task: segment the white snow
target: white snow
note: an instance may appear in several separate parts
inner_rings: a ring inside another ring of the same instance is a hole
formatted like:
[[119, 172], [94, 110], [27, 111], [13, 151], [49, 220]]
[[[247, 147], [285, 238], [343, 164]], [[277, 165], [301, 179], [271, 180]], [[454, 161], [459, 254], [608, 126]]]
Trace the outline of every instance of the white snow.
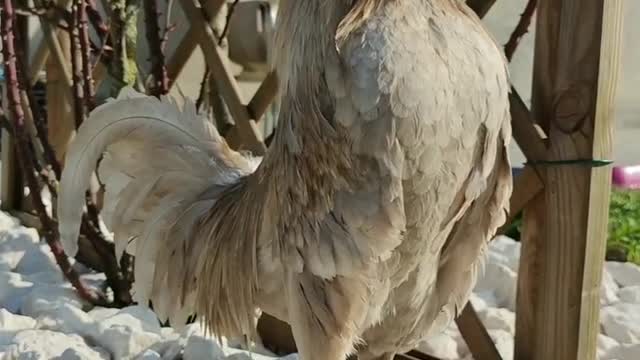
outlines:
[[520, 244], [505, 236], [497, 236], [491, 243], [488, 254], [486, 264], [483, 270], [480, 274], [474, 292], [485, 301], [486, 305], [495, 308], [504, 308], [514, 312], [516, 299], [517, 272], [520, 254]]
[[109, 359], [108, 355], [104, 350], [97, 348], [95, 349], [88, 345], [81, 336], [74, 334], [67, 335], [62, 333], [46, 330], [40, 330], [31, 329], [18, 332], [12, 339], [12, 344], [5, 348], [5, 353], [4, 357], [7, 359], [52, 359], [56, 358], [63, 359], [72, 359], [76, 358], [89, 360], [98, 359]]
[[640, 284], [640, 267], [637, 266], [631, 263], [607, 262], [605, 266], [607, 270], [613, 277], [615, 281], [619, 286], [624, 287], [638, 285]]
[[459, 353], [458, 344], [454, 338], [447, 333], [443, 333], [431, 337], [427, 339], [422, 343], [417, 348], [422, 351], [440, 359], [455, 359], [459, 357]]
[[633, 304], [620, 302], [603, 308], [600, 316], [602, 328], [604, 333], [621, 343], [640, 343], [640, 304]]
[[30, 329], [35, 327], [36, 321], [31, 317], [14, 314], [10, 312], [5, 309], [0, 309], [0, 328], [4, 331], [17, 331], [26, 329]]
[[225, 354], [223, 350], [217, 342], [209, 338], [197, 335], [189, 337], [187, 341], [184, 352], [184, 360], [197, 360], [200, 353], [201, 354], [211, 354], [210, 356], [214, 358], [223, 358]]
[[612, 349], [616, 349], [620, 344], [614, 339], [603, 334], [598, 334], [598, 350], [597, 354], [600, 359], [604, 359], [609, 357], [609, 353], [610, 353]]
[[513, 335], [515, 332], [515, 314], [512, 312], [504, 308], [488, 308], [483, 311], [479, 313], [479, 316], [485, 326], [489, 329], [502, 330], [507, 332]]
[[617, 302], [621, 299], [618, 298], [618, 292], [620, 289], [610, 272], [605, 268], [603, 272], [601, 287], [600, 292], [600, 300], [601, 306], [609, 305]]
[[619, 296], [620, 301], [629, 303], [640, 304], [640, 285], [637, 285], [633, 286], [629, 286], [622, 289], [617, 293], [618, 298]]
[[514, 339], [513, 335], [506, 331], [502, 330], [494, 330], [488, 329], [489, 334], [493, 340], [498, 351], [504, 360], [509, 359], [513, 359], [514, 347]]
[[640, 343], [634, 343], [632, 344], [621, 344], [607, 352], [607, 354], [601, 360], [637, 360], [640, 353]]
[[[199, 323], [188, 325], [180, 331], [161, 326], [154, 313], [146, 307], [132, 306], [122, 309], [94, 307], [80, 299], [59, 272], [49, 248], [39, 240], [35, 230], [22, 227], [14, 218], [0, 212], [0, 360], [27, 359], [89, 360], [102, 359], [158, 360], [162, 359], [265, 360], [279, 358], [258, 344], [252, 344], [250, 353], [238, 342], [225, 339], [220, 343], [212, 336], [206, 335]], [[608, 262], [604, 270], [601, 291], [601, 333], [598, 339], [598, 358], [602, 360], [616, 360], [640, 359], [640, 267], [634, 265]], [[485, 268], [480, 274], [477, 285], [470, 299], [504, 359], [513, 359], [513, 338], [515, 330], [515, 309], [516, 280], [519, 260], [520, 244], [502, 235], [491, 243]], [[446, 331], [423, 341], [418, 349], [445, 360], [472, 359], [468, 348], [456, 326], [452, 324]], [[92, 273], [84, 269], [81, 276], [84, 281], [92, 286], [101, 286], [105, 279], [103, 274]], [[296, 354], [281, 359], [296, 360]]]

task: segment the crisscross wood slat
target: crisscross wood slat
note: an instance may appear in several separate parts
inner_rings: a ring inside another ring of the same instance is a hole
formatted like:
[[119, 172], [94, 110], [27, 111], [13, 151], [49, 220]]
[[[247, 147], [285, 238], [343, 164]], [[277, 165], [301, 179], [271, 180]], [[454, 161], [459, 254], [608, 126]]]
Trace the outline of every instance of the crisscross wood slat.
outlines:
[[[228, 68], [220, 53], [220, 49], [218, 45], [218, 40], [210, 24], [206, 21], [202, 9], [197, 0], [181, 0], [182, 7], [191, 23], [191, 28], [194, 29], [196, 37], [204, 54], [206, 61], [212, 74], [212, 78], [215, 82], [234, 120], [243, 144], [256, 155], [263, 155], [266, 150], [261, 134], [250, 114], [247, 107], [242, 102], [238, 85]], [[214, 18], [216, 14], [208, 14], [209, 18]], [[240, 144], [231, 143], [231, 145], [237, 148]]]

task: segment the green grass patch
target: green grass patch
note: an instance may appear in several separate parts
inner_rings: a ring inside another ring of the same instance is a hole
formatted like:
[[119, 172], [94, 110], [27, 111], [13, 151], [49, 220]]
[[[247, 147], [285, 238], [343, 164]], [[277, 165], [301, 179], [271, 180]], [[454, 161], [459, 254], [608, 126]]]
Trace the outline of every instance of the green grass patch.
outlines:
[[626, 256], [627, 260], [640, 265], [640, 191], [613, 191], [611, 196], [610, 209], [608, 247], [610, 252], [623, 252]]
[[[629, 261], [640, 265], [640, 191], [629, 191], [613, 190], [611, 196], [607, 248], [607, 258], [610, 260], [616, 260]], [[522, 218], [520, 213], [506, 230], [505, 235], [515, 239], [519, 240], [521, 230]]]

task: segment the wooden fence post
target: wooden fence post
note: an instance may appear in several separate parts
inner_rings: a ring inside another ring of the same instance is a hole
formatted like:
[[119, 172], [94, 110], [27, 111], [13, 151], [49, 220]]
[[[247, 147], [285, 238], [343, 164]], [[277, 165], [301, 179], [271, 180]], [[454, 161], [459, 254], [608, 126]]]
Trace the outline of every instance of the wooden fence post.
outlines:
[[[71, 141], [75, 130], [75, 125], [73, 111], [71, 104], [72, 100], [71, 95], [71, 82], [70, 73], [67, 68], [70, 42], [69, 36], [67, 32], [58, 32], [58, 35], [50, 34], [57, 38], [60, 49], [60, 53], [49, 56], [46, 65], [46, 94], [48, 106], [47, 111], [48, 132], [47, 136], [55, 152], [58, 161], [63, 164], [67, 148]], [[62, 59], [57, 58], [64, 55]], [[64, 64], [61, 60], [65, 60]]]
[[[21, 176], [14, 148], [14, 142], [12, 137], [5, 128], [0, 129], [1, 135], [1, 168], [0, 173], [1, 177], [0, 182], [0, 207], [4, 212], [18, 208], [21, 201]], [[7, 108], [8, 99], [6, 93], [6, 83], [1, 85], [2, 108]], [[11, 123], [11, 112], [7, 110], [4, 114]]]
[[526, 306], [522, 299], [533, 299], [529, 309], [519, 309], [520, 316], [527, 312], [531, 315], [533, 323], [525, 324], [521, 322], [517, 332], [517, 359], [539, 359], [586, 360], [595, 359], [597, 335], [599, 331], [599, 290], [605, 251], [610, 187], [610, 166], [601, 166], [600, 160], [609, 160], [613, 125], [612, 114], [619, 55], [621, 28], [621, 0], [540, 0], [538, 9], [533, 88], [533, 113], [536, 119], [544, 119], [548, 137], [547, 162], [538, 165], [545, 185], [544, 196], [544, 210], [538, 209], [535, 216], [542, 216], [538, 224], [542, 229], [529, 226], [523, 236], [526, 241], [535, 231], [535, 251], [523, 250], [523, 255], [530, 257], [520, 260], [529, 266], [535, 266], [535, 272], [526, 272], [529, 286], [519, 286], [519, 306]]

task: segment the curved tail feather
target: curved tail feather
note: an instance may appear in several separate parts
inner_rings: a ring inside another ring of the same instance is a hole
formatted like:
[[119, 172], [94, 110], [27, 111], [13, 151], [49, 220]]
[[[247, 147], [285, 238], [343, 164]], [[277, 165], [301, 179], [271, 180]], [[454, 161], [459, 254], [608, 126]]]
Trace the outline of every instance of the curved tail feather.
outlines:
[[[180, 108], [176, 102], [167, 98], [158, 99], [140, 94], [126, 87], [118, 97], [95, 109], [81, 126], [67, 153], [66, 164], [61, 177], [58, 205], [59, 227], [63, 247], [69, 256], [74, 256], [78, 250], [77, 242], [85, 200], [84, 193], [88, 189], [91, 176], [99, 160], [98, 176], [105, 185], [105, 200], [102, 214], [108, 228], [113, 232], [118, 260], [125, 251], [135, 255], [135, 270], [134, 299], [146, 305], [148, 299], [154, 299], [154, 309], [163, 321], [169, 318], [174, 325], [183, 324], [192, 313], [195, 300], [194, 286], [184, 284], [189, 267], [185, 264], [168, 263], [165, 250], [171, 241], [171, 248], [190, 248], [194, 224], [202, 219], [212, 207], [220, 193], [210, 189], [230, 186], [255, 170], [260, 159], [247, 157], [229, 148], [212, 123], [197, 114], [194, 104], [188, 101]], [[183, 296], [175, 296], [174, 291], [179, 291]]]

